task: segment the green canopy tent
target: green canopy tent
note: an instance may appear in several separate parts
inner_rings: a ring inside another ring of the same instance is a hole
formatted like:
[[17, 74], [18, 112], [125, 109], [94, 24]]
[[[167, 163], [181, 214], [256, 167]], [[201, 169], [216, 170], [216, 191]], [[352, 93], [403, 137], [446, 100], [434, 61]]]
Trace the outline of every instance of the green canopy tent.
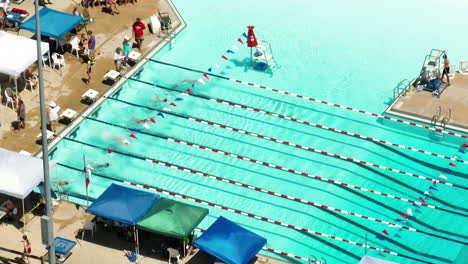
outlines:
[[162, 197], [147, 213], [136, 225], [141, 229], [171, 237], [177, 238], [182, 240], [184, 244], [184, 251], [183, 255], [185, 256], [185, 240], [200, 223], [208, 213], [208, 209], [191, 205]]

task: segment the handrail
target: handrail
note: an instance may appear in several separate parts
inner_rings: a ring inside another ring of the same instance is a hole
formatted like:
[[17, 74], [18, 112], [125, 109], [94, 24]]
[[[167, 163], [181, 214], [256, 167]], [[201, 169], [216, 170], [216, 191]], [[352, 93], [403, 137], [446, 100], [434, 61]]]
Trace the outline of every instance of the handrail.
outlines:
[[445, 130], [446, 126], [450, 120], [451, 116], [451, 109], [449, 108], [445, 116], [442, 120], [441, 123], [441, 128], [442, 126]]
[[396, 100], [400, 95], [402, 96], [406, 96], [407, 91], [410, 86], [411, 83], [415, 81], [409, 81], [408, 79], [404, 79], [398, 83], [396, 87], [394, 87], [393, 92], [393, 99]]
[[437, 109], [439, 110], [434, 114], [432, 118], [431, 123], [434, 127], [437, 126], [437, 122], [439, 121], [441, 114], [441, 106], [439, 105]]

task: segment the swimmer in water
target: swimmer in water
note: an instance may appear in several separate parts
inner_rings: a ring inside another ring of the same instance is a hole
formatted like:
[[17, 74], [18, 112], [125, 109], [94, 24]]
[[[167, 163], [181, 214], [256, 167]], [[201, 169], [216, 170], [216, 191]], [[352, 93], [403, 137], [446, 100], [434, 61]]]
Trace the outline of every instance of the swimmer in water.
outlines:
[[130, 143], [130, 141], [126, 139], [121, 136], [114, 136], [112, 140], [120, 144], [127, 145], [131, 144]]
[[198, 81], [196, 80], [183, 79], [183, 80], [180, 81], [182, 82], [192, 83], [190, 84], [195, 83]]
[[167, 102], [167, 98], [161, 98], [156, 95], [154, 95], [153, 98], [154, 101], [159, 102]]
[[138, 123], [144, 123], [149, 121], [146, 119], [138, 119], [133, 117], [132, 116], [131, 121]]
[[131, 142], [121, 136], [113, 136], [111, 132], [108, 130], [104, 130], [101, 134], [101, 138], [105, 141], [113, 141], [118, 143], [122, 145], [129, 145], [130, 143]]

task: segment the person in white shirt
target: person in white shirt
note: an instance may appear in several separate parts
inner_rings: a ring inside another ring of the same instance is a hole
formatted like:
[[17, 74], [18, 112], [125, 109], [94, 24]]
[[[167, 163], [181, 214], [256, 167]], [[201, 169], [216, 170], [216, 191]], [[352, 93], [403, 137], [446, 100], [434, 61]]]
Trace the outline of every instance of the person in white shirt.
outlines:
[[122, 48], [118, 47], [119, 48], [116, 48], [114, 55], [114, 61], [116, 68], [117, 71], [121, 71], [122, 67], [122, 64], [125, 58], [125, 56], [122, 52]]
[[47, 109], [47, 114], [46, 112], [47, 118], [47, 129], [50, 131], [55, 132], [55, 123], [57, 119], [58, 121], [58, 112], [60, 109], [55, 102], [51, 101], [49, 104], [49, 106]]
[[10, 0], [0, 0], [0, 7], [1, 9], [2, 7], [7, 14], [9, 10]]

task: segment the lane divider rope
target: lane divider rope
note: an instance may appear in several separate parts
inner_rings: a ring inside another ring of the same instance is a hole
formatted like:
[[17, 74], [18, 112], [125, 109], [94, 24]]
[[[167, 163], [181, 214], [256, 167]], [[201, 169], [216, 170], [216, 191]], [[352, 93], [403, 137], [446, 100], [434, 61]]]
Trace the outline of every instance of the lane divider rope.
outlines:
[[[434, 183], [440, 183], [445, 185], [459, 188], [463, 189], [468, 190], [468, 187], [459, 185], [428, 177], [400, 170], [387, 167], [369, 162], [356, 159], [345, 156], [332, 153], [309, 147], [305, 147], [300, 145], [267, 137], [263, 137], [272, 141], [276, 141], [284, 144], [289, 145], [311, 151], [321, 154], [360, 164], [362, 164], [388, 171], [390, 171], [405, 175], [414, 177], [430, 181]], [[218, 99], [215, 99], [204, 96], [185, 93], [182, 93], [182, 95], [189, 96], [193, 96], [204, 99], [214, 102], [232, 106], [248, 110], [265, 114], [272, 116], [273, 115], [282, 118], [287, 119], [283, 116], [255, 108], [243, 105], [238, 104], [231, 102]], [[138, 81], [156, 86], [163, 89], [176, 90], [171, 88], [170, 88], [131, 78], [129, 79]], [[291, 118], [292, 121], [299, 122], [298, 119]], [[169, 108], [165, 108], [166, 111], [171, 111]], [[300, 120], [303, 122], [309, 122]]]
[[265, 86], [231, 78], [224, 76], [185, 67], [149, 58], [144, 59], [160, 64], [178, 68], [190, 71], [204, 74], [233, 82], [244, 84], [251, 87], [255, 87], [278, 93], [292, 96], [306, 100], [320, 103], [335, 107], [377, 117], [382, 118], [404, 124], [434, 131], [466, 139], [468, 139], [468, 136], [440, 129], [414, 123], [378, 114], [354, 108], [313, 98], [297, 94], [276, 89]]
[[[266, 247], [263, 247], [263, 249], [272, 252], [291, 257], [295, 257], [294, 258], [312, 262], [320, 264], [324, 264], [325, 263], [319, 262], [317, 262], [314, 260], [306, 258], [292, 254], [278, 250]], [[93, 176], [97, 176], [100, 177], [119, 182], [124, 183], [124, 181], [119, 179], [117, 179], [107, 176], [102, 175], [97, 173], [93, 173]], [[80, 169], [64, 164], [57, 162], [58, 165], [74, 170], [78, 171], [82, 171], [82, 169]], [[202, 233], [206, 231], [206, 230], [198, 228], [195, 228], [196, 231], [202, 232]]]
[[87, 117], [87, 119], [103, 123], [109, 125], [119, 127], [141, 133], [147, 135], [160, 138], [172, 142], [183, 144], [188, 146], [197, 148], [244, 160], [259, 164], [261, 165], [288, 172], [311, 178], [330, 183], [346, 187], [352, 189], [357, 189], [365, 192], [372, 193], [383, 196], [423, 206], [430, 208], [447, 212], [459, 215], [468, 217], [468, 215], [447, 209], [438, 207], [425, 203], [419, 202], [421, 201], [412, 200], [385, 193], [342, 182], [333, 180], [326, 178], [307, 173], [287, 168], [249, 158], [215, 149], [176, 139], [164, 136], [146, 132], [137, 130], [114, 124], [108, 122]]

